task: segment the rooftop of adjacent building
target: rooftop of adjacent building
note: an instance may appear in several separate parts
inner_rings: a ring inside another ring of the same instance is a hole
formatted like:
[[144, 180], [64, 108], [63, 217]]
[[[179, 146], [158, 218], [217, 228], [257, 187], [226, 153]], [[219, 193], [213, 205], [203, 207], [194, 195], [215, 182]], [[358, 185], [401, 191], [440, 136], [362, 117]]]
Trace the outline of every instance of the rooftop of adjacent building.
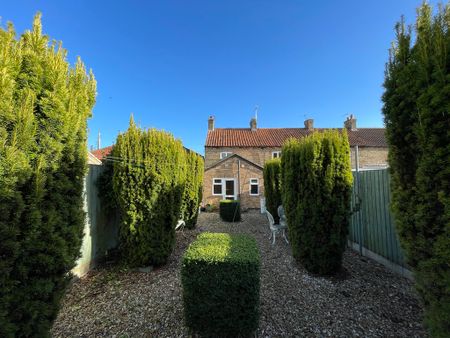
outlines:
[[[323, 131], [331, 128], [314, 128], [314, 122], [311, 118], [304, 122], [305, 128], [257, 128], [257, 123], [256, 118], [252, 118], [250, 122], [250, 128], [215, 128], [215, 118], [211, 115], [208, 120], [208, 131], [205, 144], [206, 147], [281, 147], [286, 140], [290, 138], [301, 138], [310, 134], [316, 131]], [[344, 128], [335, 128], [339, 130], [346, 129], [348, 134], [349, 140], [351, 146], [379, 147], [387, 147], [384, 128], [356, 128], [356, 118], [351, 114], [344, 123]]]

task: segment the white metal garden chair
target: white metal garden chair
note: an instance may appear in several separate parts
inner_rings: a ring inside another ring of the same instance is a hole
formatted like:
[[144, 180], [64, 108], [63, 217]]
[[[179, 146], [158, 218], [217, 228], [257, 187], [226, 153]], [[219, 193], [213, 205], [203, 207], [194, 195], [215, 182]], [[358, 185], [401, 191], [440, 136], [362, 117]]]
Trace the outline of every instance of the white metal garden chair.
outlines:
[[283, 226], [287, 227], [287, 219], [285, 214], [284, 209], [282, 205], [281, 205], [277, 208], [277, 212], [279, 217], [279, 224]]
[[184, 229], [185, 225], [185, 221], [183, 220], [178, 220], [178, 221], [175, 227], [175, 231], [182, 230]]
[[276, 240], [276, 234], [280, 233], [281, 232], [284, 239], [285, 239], [286, 243], [289, 243], [286, 237], [285, 232], [286, 227], [287, 229], [287, 224], [276, 224], [273, 217], [270, 212], [266, 209], [266, 213], [269, 223], [271, 234], [269, 238], [270, 239], [272, 239], [272, 245], [274, 245]]

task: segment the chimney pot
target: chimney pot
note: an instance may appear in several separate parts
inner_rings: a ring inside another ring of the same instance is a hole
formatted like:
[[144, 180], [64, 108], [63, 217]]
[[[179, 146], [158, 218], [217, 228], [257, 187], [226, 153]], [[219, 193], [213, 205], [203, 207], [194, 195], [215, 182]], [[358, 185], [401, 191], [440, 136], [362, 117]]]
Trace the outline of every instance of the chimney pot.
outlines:
[[256, 131], [257, 129], [257, 122], [256, 118], [252, 118], [250, 121], [250, 125], [251, 131]]
[[304, 125], [307, 130], [312, 131], [314, 130], [314, 120], [312, 119], [308, 119], [304, 121]]
[[344, 126], [347, 130], [352, 131], [356, 130], [356, 119], [352, 113], [349, 117], [348, 116], [345, 122], [344, 121]]
[[215, 123], [215, 117], [211, 115], [208, 119], [208, 131], [214, 131], [215, 127], [214, 125]]

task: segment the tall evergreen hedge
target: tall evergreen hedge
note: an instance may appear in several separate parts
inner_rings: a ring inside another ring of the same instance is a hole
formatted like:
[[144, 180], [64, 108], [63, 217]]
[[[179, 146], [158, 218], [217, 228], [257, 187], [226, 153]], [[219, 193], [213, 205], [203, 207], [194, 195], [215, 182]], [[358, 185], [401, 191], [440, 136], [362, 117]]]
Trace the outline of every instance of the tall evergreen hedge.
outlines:
[[386, 134], [389, 146], [389, 160], [391, 177], [392, 207], [395, 216], [396, 226], [408, 263], [414, 271], [416, 286], [425, 306], [425, 322], [433, 336], [444, 337], [450, 335], [450, 158], [450, 30], [450, 5], [440, 7], [436, 16], [428, 4], [423, 4], [419, 9], [414, 29], [415, 41], [411, 37], [412, 29], [406, 27], [403, 20], [396, 25], [397, 37], [386, 68], [383, 99], [383, 110], [386, 126]]
[[96, 83], [92, 74], [87, 74], [84, 66], [80, 59], [72, 69], [66, 59], [66, 52], [59, 43], [53, 42], [49, 45], [50, 38], [42, 33], [40, 14], [36, 14], [31, 31], [26, 31], [18, 40], [11, 23], [6, 30], [0, 27], [0, 261], [0, 337], [44, 337], [49, 335], [49, 330], [58, 311], [60, 300], [71, 277], [69, 273], [79, 255], [84, 224], [83, 200], [82, 196], [87, 154], [86, 134], [87, 130], [87, 120], [95, 103]]
[[279, 221], [278, 210], [278, 206], [282, 205], [281, 192], [281, 160], [279, 158], [270, 160], [265, 163], [263, 171], [264, 185], [264, 191], [266, 203], [266, 207], [268, 211], [272, 214], [276, 223], [280, 222]]
[[190, 150], [186, 149], [185, 157], [186, 173], [183, 196], [183, 200], [181, 214], [180, 218], [184, 220], [188, 228], [194, 228], [197, 222], [198, 214], [202, 196], [202, 190], [204, 167], [204, 162], [202, 157], [198, 154]]
[[292, 139], [285, 143], [282, 150], [283, 155], [281, 159], [282, 187], [282, 200], [288, 222], [288, 233], [294, 257], [310, 272], [325, 275], [336, 273], [340, 269], [348, 232], [350, 211], [349, 212], [352, 183], [352, 178], [350, 162], [350, 149], [346, 132], [331, 131], [317, 132], [300, 140]]
[[[121, 217], [120, 238], [120, 248], [125, 262], [131, 266], [161, 265], [165, 263], [173, 249], [175, 238], [175, 227], [179, 219], [184, 219], [188, 227], [195, 227], [201, 195], [201, 191], [203, 172], [203, 160], [201, 156], [185, 149], [171, 134], [153, 129], [143, 130], [137, 127], [131, 118], [128, 130], [124, 133], [119, 135], [110, 157], [113, 162], [112, 170], [106, 171], [104, 175], [111, 175], [113, 195], [120, 210]], [[108, 178], [102, 177], [103, 185], [108, 184]], [[106, 191], [101, 187], [100, 191]]]

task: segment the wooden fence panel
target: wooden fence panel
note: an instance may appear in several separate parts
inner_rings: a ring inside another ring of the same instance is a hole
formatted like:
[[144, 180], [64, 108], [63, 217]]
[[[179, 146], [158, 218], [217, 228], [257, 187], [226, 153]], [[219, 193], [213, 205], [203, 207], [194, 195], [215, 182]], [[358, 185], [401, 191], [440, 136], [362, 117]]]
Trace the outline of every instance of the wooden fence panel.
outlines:
[[356, 176], [356, 172], [353, 172], [354, 178], [354, 184], [352, 194], [352, 207], [354, 208], [360, 200], [360, 206], [359, 211], [353, 213], [351, 219], [350, 226], [349, 239], [358, 246], [366, 249], [402, 267], [407, 268], [395, 228], [392, 214], [390, 211], [390, 199], [389, 176], [388, 169], [383, 169], [379, 170], [359, 171], [359, 180]]

